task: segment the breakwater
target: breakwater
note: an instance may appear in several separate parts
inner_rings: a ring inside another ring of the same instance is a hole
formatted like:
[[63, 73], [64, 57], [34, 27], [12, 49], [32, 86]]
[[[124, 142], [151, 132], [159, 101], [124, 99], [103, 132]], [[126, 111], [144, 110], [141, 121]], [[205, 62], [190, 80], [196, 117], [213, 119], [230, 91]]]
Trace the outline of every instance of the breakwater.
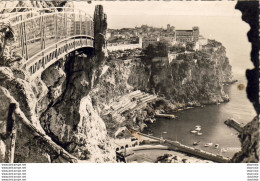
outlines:
[[160, 144], [170, 147], [168, 148], [170, 149], [186, 153], [205, 159], [210, 160], [215, 162], [224, 163], [228, 163], [230, 160], [227, 158], [220, 155], [218, 155], [211, 153], [195, 148], [187, 146], [182, 144], [177, 141], [173, 141], [161, 138], [159, 138], [139, 132], [133, 129], [129, 128], [128, 129], [131, 134], [138, 134], [139, 140], [140, 138], [139, 136], [145, 137], [147, 138], [156, 140], [160, 142]]

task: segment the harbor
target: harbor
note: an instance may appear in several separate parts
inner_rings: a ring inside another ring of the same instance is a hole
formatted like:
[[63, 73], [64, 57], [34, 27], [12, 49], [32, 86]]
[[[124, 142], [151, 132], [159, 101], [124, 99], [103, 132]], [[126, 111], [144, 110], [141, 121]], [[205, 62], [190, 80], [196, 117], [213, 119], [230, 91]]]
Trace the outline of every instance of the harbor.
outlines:
[[[229, 158], [224, 157], [220, 155], [218, 155], [195, 148], [184, 145], [177, 141], [174, 141], [166, 139], [156, 137], [142, 133], [139, 132], [131, 128], [128, 128], [129, 133], [134, 137], [143, 142], [143, 144], [147, 144], [149, 145], [153, 143], [156, 143], [167, 147], [162, 147], [162, 148], [170, 150], [172, 150], [180, 152], [197, 157], [215, 162], [223, 163], [227, 163], [229, 162]], [[125, 148], [125, 152], [127, 152], [127, 149], [129, 148]]]

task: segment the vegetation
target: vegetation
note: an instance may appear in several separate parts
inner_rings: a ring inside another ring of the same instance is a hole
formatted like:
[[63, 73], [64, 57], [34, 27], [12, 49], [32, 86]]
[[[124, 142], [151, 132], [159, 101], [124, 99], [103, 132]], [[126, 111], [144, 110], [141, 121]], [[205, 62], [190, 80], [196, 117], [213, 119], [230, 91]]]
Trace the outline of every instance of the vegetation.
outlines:
[[221, 43], [215, 40], [210, 40], [209, 38], [207, 46], [212, 47], [217, 47], [223, 45]]
[[154, 44], [150, 44], [145, 48], [143, 50], [143, 55], [149, 60], [150, 60], [155, 57], [164, 57], [168, 56], [168, 48], [166, 44], [167, 43], [161, 42], [156, 43], [158, 44], [152, 45]]
[[185, 47], [184, 47], [177, 45], [173, 45], [175, 46], [170, 46], [169, 49], [170, 52], [175, 52], [180, 53], [185, 51]]

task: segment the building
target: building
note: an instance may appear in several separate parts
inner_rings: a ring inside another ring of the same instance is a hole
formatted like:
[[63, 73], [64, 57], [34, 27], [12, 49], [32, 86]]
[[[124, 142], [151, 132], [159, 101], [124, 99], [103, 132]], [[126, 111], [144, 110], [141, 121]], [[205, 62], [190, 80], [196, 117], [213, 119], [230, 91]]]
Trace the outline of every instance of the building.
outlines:
[[191, 41], [197, 42], [199, 39], [199, 28], [197, 27], [193, 27], [192, 30], [177, 30], [175, 31], [176, 41], [179, 42], [184, 43], [189, 42], [193, 42]]
[[209, 44], [208, 43], [208, 39], [201, 37], [199, 37], [199, 41], [198, 39], [200, 46], [202, 46]]
[[111, 32], [107, 32], [106, 35], [107, 40], [108, 39], [111, 38]]
[[192, 28], [193, 34], [193, 41], [197, 42], [199, 39], [199, 27], [196, 26]]
[[179, 42], [183, 43], [185, 42], [189, 42], [193, 41], [193, 31], [191, 30], [176, 30], [176, 41]]
[[169, 63], [170, 63], [177, 58], [178, 54], [177, 52], [170, 52], [172, 53], [168, 53], [168, 57]]
[[142, 39], [142, 48], [144, 48], [148, 46], [150, 44], [154, 45], [158, 42], [159, 42], [160, 39], [157, 37], [145, 37], [143, 38]]

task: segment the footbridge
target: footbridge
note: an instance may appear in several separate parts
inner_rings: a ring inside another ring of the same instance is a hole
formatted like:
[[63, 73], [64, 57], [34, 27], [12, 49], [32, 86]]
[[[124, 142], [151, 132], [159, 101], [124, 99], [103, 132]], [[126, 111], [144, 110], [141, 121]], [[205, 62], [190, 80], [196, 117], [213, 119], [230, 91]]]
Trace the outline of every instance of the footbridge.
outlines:
[[[42, 72], [51, 65], [69, 53], [82, 48], [89, 48], [93, 49], [94, 39], [94, 31], [93, 20], [91, 16], [81, 11], [76, 10], [73, 8], [58, 7], [52, 8], [36, 8], [16, 7], [11, 12], [6, 9], [6, 13], [0, 15], [0, 22], [9, 22], [13, 31], [15, 42], [12, 48], [15, 53], [19, 54], [24, 58], [23, 67], [31, 74], [30, 79], [32, 80], [41, 75]], [[24, 12], [18, 12], [23, 8]]]

